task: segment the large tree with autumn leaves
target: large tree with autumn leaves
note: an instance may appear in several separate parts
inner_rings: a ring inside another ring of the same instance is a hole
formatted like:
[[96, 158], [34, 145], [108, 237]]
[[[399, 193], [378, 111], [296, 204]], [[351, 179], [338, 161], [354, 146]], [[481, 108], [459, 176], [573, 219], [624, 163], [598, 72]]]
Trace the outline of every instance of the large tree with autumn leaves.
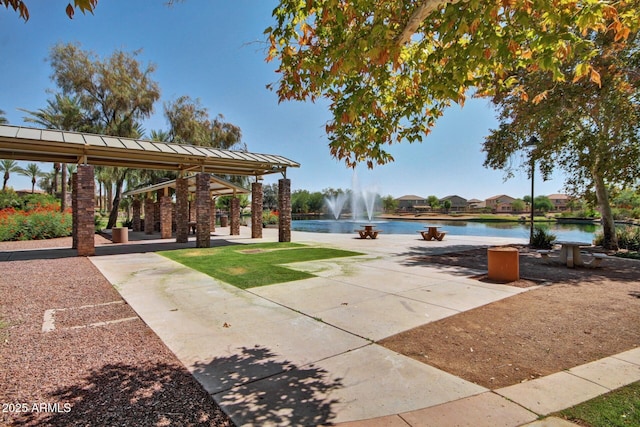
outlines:
[[[511, 160], [515, 154], [524, 152], [528, 140], [535, 135], [538, 141], [534, 147], [530, 147], [528, 155], [545, 175], [556, 169], [563, 169], [568, 177], [566, 187], [573, 193], [596, 202], [602, 217], [604, 248], [617, 249], [617, 241], [609, 194], [612, 189], [631, 187], [640, 184], [640, 39], [637, 32], [632, 32], [623, 44], [610, 34], [591, 34], [585, 35], [599, 47], [599, 55], [592, 60], [599, 71], [597, 82], [583, 79], [573, 82], [554, 81], [550, 74], [541, 72], [522, 72], [515, 75], [518, 85], [528, 92], [538, 93], [538, 102], [527, 102], [522, 96], [505, 91], [497, 93], [492, 100], [499, 109], [499, 127], [493, 130], [486, 139], [483, 148], [487, 155], [485, 165], [511, 173], [518, 166]], [[568, 63], [565, 72], [569, 74], [576, 65]]]
[[[451, 102], [461, 104], [472, 94], [492, 95], [500, 91], [507, 91], [534, 102], [539, 101], [538, 93], [528, 93], [513, 76], [522, 72], [545, 72], [557, 81], [589, 80], [598, 83], [601, 70], [592, 61], [598, 54], [598, 46], [582, 35], [589, 33], [609, 33], [618, 43], [625, 43], [629, 33], [638, 27], [639, 1], [567, 0], [312, 0], [282, 0], [273, 12], [275, 24], [266, 30], [270, 43], [268, 59], [278, 62], [279, 81], [274, 85], [281, 101], [328, 99], [333, 116], [326, 126], [332, 155], [351, 166], [364, 161], [369, 167], [394, 161], [386, 146], [403, 141], [422, 141]], [[567, 63], [576, 65], [567, 72]]]
[[[73, 18], [76, 9], [81, 11], [82, 13], [91, 12], [91, 14], [97, 5], [98, 0], [74, 0], [73, 4], [70, 2], [66, 4], [65, 11], [69, 18]], [[8, 9], [10, 8], [19, 13], [20, 17], [26, 21], [30, 16], [27, 4], [24, 0], [0, 0], [0, 4], [4, 5]]]

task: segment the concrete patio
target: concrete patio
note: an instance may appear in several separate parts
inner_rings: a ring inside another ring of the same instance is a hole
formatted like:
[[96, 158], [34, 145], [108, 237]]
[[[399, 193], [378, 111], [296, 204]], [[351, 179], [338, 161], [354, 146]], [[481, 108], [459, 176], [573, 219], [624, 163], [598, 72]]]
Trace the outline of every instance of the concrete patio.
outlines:
[[[449, 235], [445, 240], [427, 242], [416, 235], [385, 235], [375, 240], [363, 240], [354, 235], [293, 232], [293, 242], [332, 246], [365, 253], [358, 257], [300, 263], [289, 267], [313, 273], [316, 277], [299, 281], [241, 290], [192, 270], [150, 251], [94, 257], [92, 261], [134, 309], [186, 366], [237, 425], [257, 426], [294, 425], [314, 426], [342, 423], [351, 426], [426, 426], [471, 425], [475, 426], [566, 425], [560, 420], [535, 421], [540, 417], [640, 379], [640, 349], [514, 386], [490, 390], [374, 344], [378, 340], [425, 323], [456, 314], [530, 289], [484, 283], [469, 277], [482, 271], [412, 263], [409, 259], [414, 255], [521, 242], [517, 240]], [[277, 230], [266, 230], [263, 239], [252, 239], [245, 226], [240, 236], [217, 235], [211, 238], [219, 243], [254, 243], [277, 240]]]

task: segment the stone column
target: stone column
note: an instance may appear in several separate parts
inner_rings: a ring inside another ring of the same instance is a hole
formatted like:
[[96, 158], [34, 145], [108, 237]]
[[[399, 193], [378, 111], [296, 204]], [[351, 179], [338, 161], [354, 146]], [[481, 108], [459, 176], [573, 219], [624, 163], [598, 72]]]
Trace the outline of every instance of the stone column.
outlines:
[[145, 203], [144, 207], [145, 213], [145, 219], [144, 228], [145, 234], [149, 235], [153, 234], [154, 228], [154, 203], [153, 199], [148, 196], [145, 199]]
[[278, 196], [279, 212], [279, 242], [291, 242], [291, 226], [292, 212], [291, 201], [290, 180], [285, 178], [278, 180], [279, 186], [278, 188], [279, 192]]
[[210, 230], [211, 232], [215, 232], [216, 222], [216, 199], [212, 197], [211, 202], [211, 213]]
[[77, 215], [78, 211], [77, 200], [76, 195], [78, 194], [77, 183], [77, 173], [73, 172], [71, 179], [72, 197], [71, 203], [72, 207], [72, 249], [77, 249], [78, 245], [78, 219]]
[[141, 230], [141, 200], [136, 197], [132, 202], [133, 219], [132, 220], [132, 231], [136, 232], [140, 232]]
[[195, 199], [196, 207], [196, 220], [197, 224], [196, 237], [196, 248], [206, 248], [210, 247], [210, 213], [211, 209], [210, 194], [210, 174], [206, 173], [200, 173], [196, 175], [196, 195]]
[[240, 235], [240, 203], [239, 198], [234, 196], [230, 201], [230, 217], [231, 215], [230, 224], [230, 235]]
[[251, 228], [252, 238], [262, 238], [263, 228], [262, 214], [263, 210], [263, 188], [262, 183], [258, 182], [254, 182], [252, 185], [251, 219]]
[[160, 217], [160, 228], [161, 238], [166, 239], [171, 238], [172, 234], [172, 198], [169, 196], [161, 196], [159, 203], [160, 207], [159, 211]]
[[188, 243], [189, 224], [188, 226], [189, 218], [188, 184], [187, 178], [176, 178], [176, 242], [179, 243]]
[[160, 201], [162, 196], [158, 195], [156, 195], [156, 201], [153, 205], [153, 222], [152, 226], [154, 231], [160, 231]]
[[95, 192], [94, 167], [89, 165], [78, 165], [76, 180], [76, 187], [74, 192], [76, 212], [77, 230], [77, 248], [78, 256], [91, 256], [95, 255], [95, 243], [94, 239], [95, 231]]

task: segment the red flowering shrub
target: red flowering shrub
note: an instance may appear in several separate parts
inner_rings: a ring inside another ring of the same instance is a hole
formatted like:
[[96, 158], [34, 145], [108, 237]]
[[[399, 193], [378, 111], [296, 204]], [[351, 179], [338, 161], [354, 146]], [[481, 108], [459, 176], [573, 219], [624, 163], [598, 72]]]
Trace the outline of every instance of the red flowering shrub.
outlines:
[[21, 210], [14, 207], [8, 207], [0, 210], [0, 241], [31, 240], [47, 239], [51, 238], [69, 236], [72, 231], [72, 218], [71, 211], [60, 212], [60, 208], [57, 200], [49, 196], [35, 195], [31, 195], [24, 198]]

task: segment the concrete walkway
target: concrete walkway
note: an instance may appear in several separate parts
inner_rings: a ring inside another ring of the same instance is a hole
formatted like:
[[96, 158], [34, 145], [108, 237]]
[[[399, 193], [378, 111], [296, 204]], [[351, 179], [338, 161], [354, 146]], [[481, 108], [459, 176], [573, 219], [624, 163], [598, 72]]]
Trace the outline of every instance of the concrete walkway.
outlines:
[[[92, 257], [92, 261], [116, 288], [126, 301], [169, 347], [238, 426], [321, 425], [344, 423], [349, 426], [518, 426], [533, 422], [537, 426], [570, 426], [563, 420], [537, 418], [640, 379], [640, 349], [532, 381], [492, 391], [374, 344], [378, 339], [528, 290], [484, 283], [468, 278], [481, 272], [456, 267], [428, 266], [411, 261], [415, 255], [518, 242], [522, 240], [448, 236], [444, 241], [427, 242], [414, 235], [385, 235], [375, 240], [363, 240], [346, 235], [293, 232], [292, 241], [326, 245], [363, 252], [362, 256], [296, 264], [289, 267], [314, 273], [315, 278], [245, 290], [240, 290], [151, 252], [144, 252]], [[266, 229], [264, 239], [250, 239], [249, 230], [243, 227], [241, 236], [212, 236], [213, 244], [277, 241], [277, 230]]]

